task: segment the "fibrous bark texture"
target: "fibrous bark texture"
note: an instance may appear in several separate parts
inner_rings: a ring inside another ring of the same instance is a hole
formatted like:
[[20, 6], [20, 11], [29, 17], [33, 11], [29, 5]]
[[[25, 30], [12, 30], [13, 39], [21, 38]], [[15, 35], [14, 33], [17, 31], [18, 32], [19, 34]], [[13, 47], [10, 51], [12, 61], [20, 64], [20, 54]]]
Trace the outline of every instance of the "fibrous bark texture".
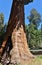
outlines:
[[33, 57], [29, 50], [27, 43], [27, 41], [25, 33], [23, 29], [23, 26], [22, 26], [17, 30], [13, 30], [12, 37], [12, 41], [13, 47], [10, 53], [11, 57], [11, 63], [13, 63], [18, 62], [16, 63], [20, 62], [19, 63], [23, 60], [23, 61], [27, 60], [28, 62], [29, 58], [32, 58]]

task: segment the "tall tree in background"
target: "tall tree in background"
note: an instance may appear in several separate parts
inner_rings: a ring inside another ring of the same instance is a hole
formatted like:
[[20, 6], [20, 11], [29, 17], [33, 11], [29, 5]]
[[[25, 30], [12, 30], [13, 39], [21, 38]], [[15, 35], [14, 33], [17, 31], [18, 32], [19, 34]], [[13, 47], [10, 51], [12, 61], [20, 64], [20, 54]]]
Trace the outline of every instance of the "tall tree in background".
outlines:
[[42, 23], [41, 25], [41, 39], [42, 37]]
[[42, 47], [42, 22], [41, 24], [41, 49]]
[[0, 13], [0, 47], [4, 38], [7, 26], [6, 23], [4, 26], [4, 17], [3, 13]]
[[0, 13], [0, 46], [2, 42], [4, 37], [4, 17], [3, 13]]
[[30, 16], [28, 16], [29, 22], [29, 23], [28, 27], [29, 25], [28, 30], [28, 39], [29, 45], [32, 49], [32, 47], [35, 48], [35, 46], [39, 46], [38, 42], [39, 44], [39, 37], [40, 39], [38, 29], [41, 19], [41, 18], [40, 14], [35, 10], [37, 9], [32, 9], [30, 13]]
[[35, 26], [36, 30], [37, 29], [39, 25], [41, 20], [41, 16], [40, 15], [36, 10], [37, 9], [32, 9], [30, 13], [30, 17], [29, 15], [28, 17], [30, 24], [36, 25]]
[[3, 31], [4, 25], [4, 17], [3, 13], [0, 13], [0, 36], [2, 34], [4, 30]]

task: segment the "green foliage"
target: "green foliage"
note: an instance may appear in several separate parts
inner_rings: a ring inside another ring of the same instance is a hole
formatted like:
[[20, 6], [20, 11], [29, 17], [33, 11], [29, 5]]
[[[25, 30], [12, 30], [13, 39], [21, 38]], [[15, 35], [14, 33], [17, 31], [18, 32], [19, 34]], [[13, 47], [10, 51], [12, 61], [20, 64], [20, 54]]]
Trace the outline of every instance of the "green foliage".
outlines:
[[0, 15], [0, 46], [3, 39], [4, 33], [4, 16], [1, 12]]
[[37, 9], [32, 9], [30, 13], [30, 16], [28, 16], [29, 22], [29, 23], [30, 24], [26, 25], [26, 30], [27, 40], [30, 48], [36, 49], [34, 48], [38, 49], [42, 43], [41, 40], [41, 30], [39, 29], [38, 28], [41, 21], [41, 17], [40, 14], [35, 10]]
[[3, 13], [0, 13], [0, 36], [5, 32], [6, 32], [7, 25], [5, 24], [4, 26], [4, 17]]
[[37, 27], [38, 29], [39, 23], [40, 25], [41, 18], [40, 14], [35, 10], [37, 9], [32, 9], [30, 13], [30, 16], [28, 16], [29, 22], [34, 24], [36, 29]]
[[4, 29], [3, 31], [4, 25], [4, 16], [1, 12], [0, 15], [0, 37], [2, 33], [3, 35]]
[[7, 25], [5, 24], [4, 26], [4, 17], [3, 13], [0, 13], [0, 46], [4, 38], [6, 30]]
[[28, 0], [24, 0], [24, 3], [25, 5], [29, 3], [29, 2], [33, 2], [33, 0], [29, 0], [28, 2]]

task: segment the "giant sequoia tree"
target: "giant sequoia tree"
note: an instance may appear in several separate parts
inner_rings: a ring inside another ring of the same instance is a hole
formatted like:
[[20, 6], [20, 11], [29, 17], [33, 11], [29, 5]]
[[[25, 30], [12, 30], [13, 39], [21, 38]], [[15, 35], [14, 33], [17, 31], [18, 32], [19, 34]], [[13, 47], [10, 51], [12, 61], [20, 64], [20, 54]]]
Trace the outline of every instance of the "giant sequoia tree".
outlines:
[[0, 56], [4, 57], [1, 55], [4, 55], [3, 52], [7, 44], [8, 39], [11, 37], [12, 45], [12, 50], [11, 48], [10, 53], [11, 59], [10, 57], [10, 62], [14, 64], [15, 62], [18, 63], [16, 62], [28, 61], [28, 57], [29, 58], [34, 56], [30, 53], [27, 43], [27, 41], [25, 32], [25, 28], [24, 17], [24, 4], [26, 4], [32, 1], [33, 0], [13, 0], [11, 12], [8, 25], [7, 28], [7, 29], [6, 33], [5, 38], [0, 49]]

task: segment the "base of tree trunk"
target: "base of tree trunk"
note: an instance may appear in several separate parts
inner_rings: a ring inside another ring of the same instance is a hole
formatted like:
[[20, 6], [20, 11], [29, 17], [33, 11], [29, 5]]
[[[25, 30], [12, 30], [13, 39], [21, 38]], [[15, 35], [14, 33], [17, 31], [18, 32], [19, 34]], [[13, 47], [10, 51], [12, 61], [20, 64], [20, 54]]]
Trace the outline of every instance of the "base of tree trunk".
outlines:
[[24, 31], [23, 26], [19, 27], [19, 28], [17, 31], [16, 28], [13, 30], [11, 40], [12, 38], [12, 43], [13, 47], [11, 51], [10, 50], [11, 59], [11, 63], [15, 64], [16, 63], [21, 63], [25, 61], [27, 61], [28, 63], [29, 59], [34, 58], [34, 57], [31, 53], [27, 44], [27, 42], [26, 35]]
[[[23, 26], [19, 27], [19, 29], [16, 29], [16, 28], [13, 30], [11, 38], [12, 42], [12, 46], [13, 46], [11, 50], [10, 49], [10, 54], [7, 54], [9, 53], [5, 51], [2, 57], [2, 58], [1, 62], [5, 65], [7, 65], [8, 63], [8, 65], [21, 64], [25, 64], [26, 62], [26, 64], [31, 60], [33, 59], [31, 58], [35, 58], [34, 57], [30, 51], [28, 46], [27, 43], [26, 35], [24, 31]], [[8, 49], [8, 48], [7, 47], [7, 49]]]

